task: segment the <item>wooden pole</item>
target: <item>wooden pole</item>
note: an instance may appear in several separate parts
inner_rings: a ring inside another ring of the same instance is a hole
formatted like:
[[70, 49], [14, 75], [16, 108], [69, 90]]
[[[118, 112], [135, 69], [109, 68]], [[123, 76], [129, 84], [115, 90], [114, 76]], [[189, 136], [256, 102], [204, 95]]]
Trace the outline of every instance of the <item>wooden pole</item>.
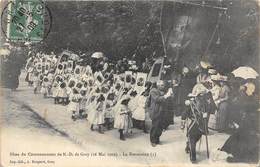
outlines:
[[160, 18], [160, 32], [162, 40], [163, 47], [164, 53], [164, 57], [166, 57], [167, 56], [166, 51], [165, 41], [164, 36], [162, 30], [162, 18], [163, 4], [161, 5]]

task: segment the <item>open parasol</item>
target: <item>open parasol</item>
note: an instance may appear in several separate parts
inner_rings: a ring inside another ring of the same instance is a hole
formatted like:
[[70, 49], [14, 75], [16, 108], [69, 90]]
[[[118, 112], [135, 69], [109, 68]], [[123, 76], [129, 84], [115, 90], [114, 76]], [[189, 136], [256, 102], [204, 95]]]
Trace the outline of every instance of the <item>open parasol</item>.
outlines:
[[104, 57], [104, 54], [101, 52], [97, 52], [93, 53], [91, 57], [94, 58], [99, 59]]
[[8, 56], [10, 54], [10, 50], [9, 49], [1, 48], [0, 49], [0, 56]]
[[259, 75], [253, 68], [246, 66], [242, 66], [238, 68], [233, 71], [232, 70], [232, 75], [233, 73], [235, 77], [237, 77], [245, 79], [256, 79]]

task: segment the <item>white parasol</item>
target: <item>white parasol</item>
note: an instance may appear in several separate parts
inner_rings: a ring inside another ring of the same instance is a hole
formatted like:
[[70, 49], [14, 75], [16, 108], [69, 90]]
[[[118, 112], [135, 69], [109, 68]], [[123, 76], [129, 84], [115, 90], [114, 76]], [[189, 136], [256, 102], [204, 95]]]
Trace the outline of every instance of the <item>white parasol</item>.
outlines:
[[256, 79], [259, 75], [253, 68], [246, 66], [242, 66], [238, 68], [231, 72], [236, 76], [234, 77], [239, 77], [245, 79]]
[[10, 54], [10, 50], [9, 49], [1, 48], [0, 49], [0, 56], [8, 56]]
[[101, 52], [97, 52], [93, 53], [91, 57], [94, 58], [99, 59], [104, 57], [104, 54]]

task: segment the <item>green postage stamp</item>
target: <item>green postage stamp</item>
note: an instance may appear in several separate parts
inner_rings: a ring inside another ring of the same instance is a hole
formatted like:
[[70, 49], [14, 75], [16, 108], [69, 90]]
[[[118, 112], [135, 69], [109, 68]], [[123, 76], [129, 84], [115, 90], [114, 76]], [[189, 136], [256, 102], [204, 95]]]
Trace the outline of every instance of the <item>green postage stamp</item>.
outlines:
[[[6, 31], [4, 31], [7, 38], [10, 42], [29, 42], [33, 43], [42, 41], [46, 36], [49, 31], [51, 23], [51, 19], [49, 10], [48, 10], [43, 2], [38, 0], [14, 0], [9, 2], [3, 12], [5, 12], [5, 18], [1, 18], [3, 19], [1, 20], [6, 19]], [[1, 17], [4, 17], [3, 13]]]

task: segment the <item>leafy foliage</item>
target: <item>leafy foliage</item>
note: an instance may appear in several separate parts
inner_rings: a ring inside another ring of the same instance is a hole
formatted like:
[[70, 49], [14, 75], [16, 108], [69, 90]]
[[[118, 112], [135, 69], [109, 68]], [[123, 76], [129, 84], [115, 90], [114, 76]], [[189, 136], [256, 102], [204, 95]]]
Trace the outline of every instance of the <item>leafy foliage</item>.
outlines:
[[[248, 64], [258, 68], [258, 31], [259, 10], [255, 0], [237, 0], [205, 1], [199, 0], [195, 3], [217, 6], [225, 7], [229, 9], [224, 12], [219, 20], [217, 18], [218, 14], [218, 10], [204, 7], [188, 5], [180, 5], [173, 9], [170, 5], [176, 6], [177, 3], [172, 2], [126, 1], [63, 1], [47, 1], [47, 6], [51, 9], [53, 20], [53, 25], [50, 34], [44, 43], [39, 46], [42, 50], [59, 52], [63, 49], [68, 49], [74, 51], [90, 52], [100, 51], [110, 58], [110, 60], [122, 57], [130, 57], [135, 54], [142, 62], [146, 57], [159, 56], [164, 56], [160, 31], [160, 12], [163, 4], [168, 6], [168, 11], [164, 8], [166, 15], [162, 15], [163, 22], [162, 27], [163, 31], [171, 28], [172, 21], [179, 12], [188, 13], [196, 19], [200, 19], [200, 23], [186, 31], [186, 36], [190, 35], [193, 36], [191, 44], [179, 53], [184, 55], [182, 61], [187, 64], [197, 63], [205, 53], [208, 47], [206, 58], [217, 66], [218, 70], [229, 71], [235, 67]], [[213, 37], [212, 42], [209, 46], [208, 45], [218, 20], [219, 22], [219, 28]], [[168, 56], [175, 56], [175, 49], [168, 48], [169, 53]], [[221, 43], [217, 43], [219, 37]], [[163, 34], [167, 37], [167, 32]], [[182, 9], [178, 11], [178, 8]]]
[[159, 16], [152, 12], [158, 3], [142, 2], [108, 2], [101, 1], [103, 2], [94, 1], [88, 2], [76, 1], [63, 3], [65, 2], [48, 2], [48, 6], [52, 12], [53, 20], [53, 26], [51, 32], [46, 40], [44, 49], [60, 51], [60, 48], [67, 48], [76, 51], [80, 50], [83, 52], [103, 51], [108, 57], [113, 58], [132, 56], [134, 54], [141, 57], [145, 57], [150, 55], [161, 46], [160, 36], [156, 31], [158, 28], [157, 22]]

